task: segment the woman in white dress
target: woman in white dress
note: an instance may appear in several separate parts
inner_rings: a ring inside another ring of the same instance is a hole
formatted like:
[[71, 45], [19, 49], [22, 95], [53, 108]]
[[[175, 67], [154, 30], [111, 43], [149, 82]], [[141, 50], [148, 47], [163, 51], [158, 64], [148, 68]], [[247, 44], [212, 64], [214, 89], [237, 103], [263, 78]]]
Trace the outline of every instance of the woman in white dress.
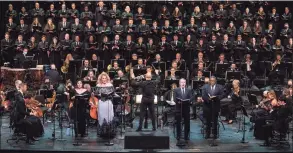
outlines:
[[98, 76], [98, 77], [96, 89], [95, 94], [96, 95], [99, 97], [98, 108], [97, 106], [98, 118], [98, 123], [99, 128], [98, 133], [100, 136], [104, 136], [102, 135], [108, 136], [109, 132], [112, 134], [112, 133], [116, 133], [114, 131], [115, 128], [113, 124], [114, 112], [112, 100], [112, 96], [114, 93], [114, 87], [110, 81], [110, 78], [108, 74], [104, 72]]

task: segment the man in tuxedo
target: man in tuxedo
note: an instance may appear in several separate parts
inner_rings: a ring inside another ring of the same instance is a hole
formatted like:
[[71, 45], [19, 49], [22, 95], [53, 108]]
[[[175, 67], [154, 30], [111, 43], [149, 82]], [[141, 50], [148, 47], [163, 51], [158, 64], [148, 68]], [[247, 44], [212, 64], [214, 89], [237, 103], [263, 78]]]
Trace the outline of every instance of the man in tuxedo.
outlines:
[[15, 123], [13, 124], [19, 124], [22, 126], [21, 129], [25, 129], [26, 137], [27, 135], [26, 143], [32, 144], [29, 140], [36, 141], [36, 140], [33, 136], [34, 131], [33, 130], [32, 124], [30, 122], [27, 118], [27, 116], [33, 115], [32, 111], [31, 113], [27, 112], [25, 104], [24, 95], [24, 94], [27, 90], [27, 86], [25, 83], [21, 83], [19, 87], [20, 87], [20, 91], [15, 94], [16, 106], [14, 109], [15, 119]]
[[182, 123], [181, 122], [182, 118], [184, 118], [184, 138], [186, 142], [186, 144], [189, 139], [190, 125], [190, 102], [192, 102], [194, 98], [192, 89], [186, 88], [186, 80], [183, 78], [182, 77], [179, 81], [179, 88], [177, 88], [174, 90], [175, 96], [176, 107], [175, 105], [176, 112], [175, 117], [176, 123], [176, 127], [177, 133], [176, 137], [178, 141], [180, 140], [182, 131], [182, 126], [181, 128]]
[[10, 48], [14, 47], [13, 46], [13, 42], [10, 38], [10, 36], [8, 32], [6, 33], [5, 34], [5, 38], [1, 40], [1, 50], [2, 54], [3, 62], [12, 62], [13, 60], [11, 56], [9, 55], [10, 51]]
[[213, 138], [216, 139], [217, 139], [218, 133], [217, 128], [218, 130], [218, 117], [220, 109], [220, 100], [225, 97], [224, 96], [223, 88], [221, 85], [217, 84], [216, 83], [216, 77], [212, 76], [209, 81], [209, 84], [204, 85], [202, 89], [202, 98], [204, 102], [203, 105], [203, 114], [205, 119], [206, 129], [206, 133], [205, 137], [206, 139], [210, 138], [210, 134], [212, 125], [213, 122]]

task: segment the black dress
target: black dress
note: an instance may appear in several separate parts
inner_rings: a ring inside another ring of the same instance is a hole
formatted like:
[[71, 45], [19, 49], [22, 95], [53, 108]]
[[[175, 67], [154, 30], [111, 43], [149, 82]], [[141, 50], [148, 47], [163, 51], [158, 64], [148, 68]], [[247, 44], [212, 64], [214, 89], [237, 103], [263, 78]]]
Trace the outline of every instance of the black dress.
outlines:
[[[81, 134], [82, 138], [85, 134], [86, 130], [86, 109], [88, 106], [88, 99], [90, 95], [88, 91], [86, 91], [80, 94], [75, 91], [77, 90], [73, 90], [71, 93], [72, 96], [75, 96], [75, 101], [74, 99], [73, 105], [70, 111], [71, 117], [75, 124], [74, 125], [75, 137], [79, 136], [77, 135], [80, 134]], [[80, 98], [78, 97], [82, 95], [84, 95], [83, 98]]]

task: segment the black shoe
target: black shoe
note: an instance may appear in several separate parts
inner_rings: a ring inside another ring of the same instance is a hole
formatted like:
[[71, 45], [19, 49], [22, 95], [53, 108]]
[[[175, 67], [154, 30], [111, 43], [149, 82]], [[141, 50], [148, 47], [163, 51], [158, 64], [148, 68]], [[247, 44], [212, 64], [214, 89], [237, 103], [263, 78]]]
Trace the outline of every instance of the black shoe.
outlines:
[[205, 135], [205, 139], [209, 139], [210, 137], [210, 135]]
[[30, 145], [34, 145], [34, 143], [32, 141], [26, 140], [26, 144]]
[[156, 131], [156, 128], [153, 128], [152, 131]]
[[30, 139], [30, 140], [35, 141], [39, 141], [39, 140], [33, 137], [31, 138]]
[[195, 116], [194, 116], [190, 119], [195, 120], [198, 118]]
[[138, 132], [142, 131], [142, 127], [141, 129], [140, 127], [135, 131]]

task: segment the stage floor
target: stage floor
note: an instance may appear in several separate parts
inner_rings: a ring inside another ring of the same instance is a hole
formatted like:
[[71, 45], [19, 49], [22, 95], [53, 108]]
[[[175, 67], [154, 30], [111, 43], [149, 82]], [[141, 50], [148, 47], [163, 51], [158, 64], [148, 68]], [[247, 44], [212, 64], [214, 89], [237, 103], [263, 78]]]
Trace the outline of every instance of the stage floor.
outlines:
[[[72, 146], [75, 140], [70, 131], [70, 136], [66, 135], [66, 127], [63, 133], [63, 137], [66, 141], [60, 141], [56, 140], [54, 141], [50, 140], [52, 134], [53, 128], [53, 123], [44, 123], [45, 133], [43, 137], [39, 138], [39, 141], [35, 142], [35, 145], [28, 145], [23, 141], [21, 141], [17, 144], [13, 143], [9, 144], [5, 141], [11, 137], [12, 133], [8, 127], [9, 125], [9, 120], [8, 116], [1, 116], [2, 123], [1, 132], [1, 145], [0, 143], [1, 150], [16, 150], [47, 151], [66, 151], [93, 152], [117, 152], [140, 151], [138, 150], [128, 150], [124, 149], [124, 140], [118, 139], [120, 133], [113, 139], [114, 145], [112, 146], [106, 146], [105, 143], [107, 141], [100, 139], [102, 138], [97, 138], [96, 133], [97, 133], [95, 128], [89, 128], [89, 135], [86, 137], [80, 140], [81, 146]], [[224, 123], [225, 131], [221, 125], [220, 132], [220, 137], [217, 141], [219, 146], [211, 147], [209, 145], [209, 140], [205, 140], [201, 132], [201, 122], [198, 118], [197, 120], [191, 120], [191, 134], [190, 141], [188, 145], [182, 148], [176, 147], [176, 140], [173, 134], [173, 130], [172, 126], [168, 127], [164, 127], [163, 130], [167, 130], [170, 136], [170, 149], [166, 150], [155, 150], [161, 152], [225, 152], [239, 152], [243, 151], [256, 152], [271, 152], [288, 151], [292, 151], [292, 148], [282, 148], [282, 149], [271, 147], [266, 147], [258, 146], [264, 142], [263, 141], [254, 139], [252, 130], [250, 133], [247, 129], [246, 135], [246, 140], [248, 143], [244, 144], [240, 143], [242, 136], [242, 132], [237, 133], [238, 129], [238, 124], [236, 123], [229, 125]], [[126, 131], [134, 131], [138, 124], [138, 116], [134, 122], [134, 129], [128, 128], [127, 127]], [[56, 138], [60, 138], [60, 128], [56, 126]], [[250, 128], [249, 122], [246, 126], [246, 129]], [[149, 125], [149, 130], [151, 129], [151, 125]], [[291, 145], [291, 139], [290, 142]]]

